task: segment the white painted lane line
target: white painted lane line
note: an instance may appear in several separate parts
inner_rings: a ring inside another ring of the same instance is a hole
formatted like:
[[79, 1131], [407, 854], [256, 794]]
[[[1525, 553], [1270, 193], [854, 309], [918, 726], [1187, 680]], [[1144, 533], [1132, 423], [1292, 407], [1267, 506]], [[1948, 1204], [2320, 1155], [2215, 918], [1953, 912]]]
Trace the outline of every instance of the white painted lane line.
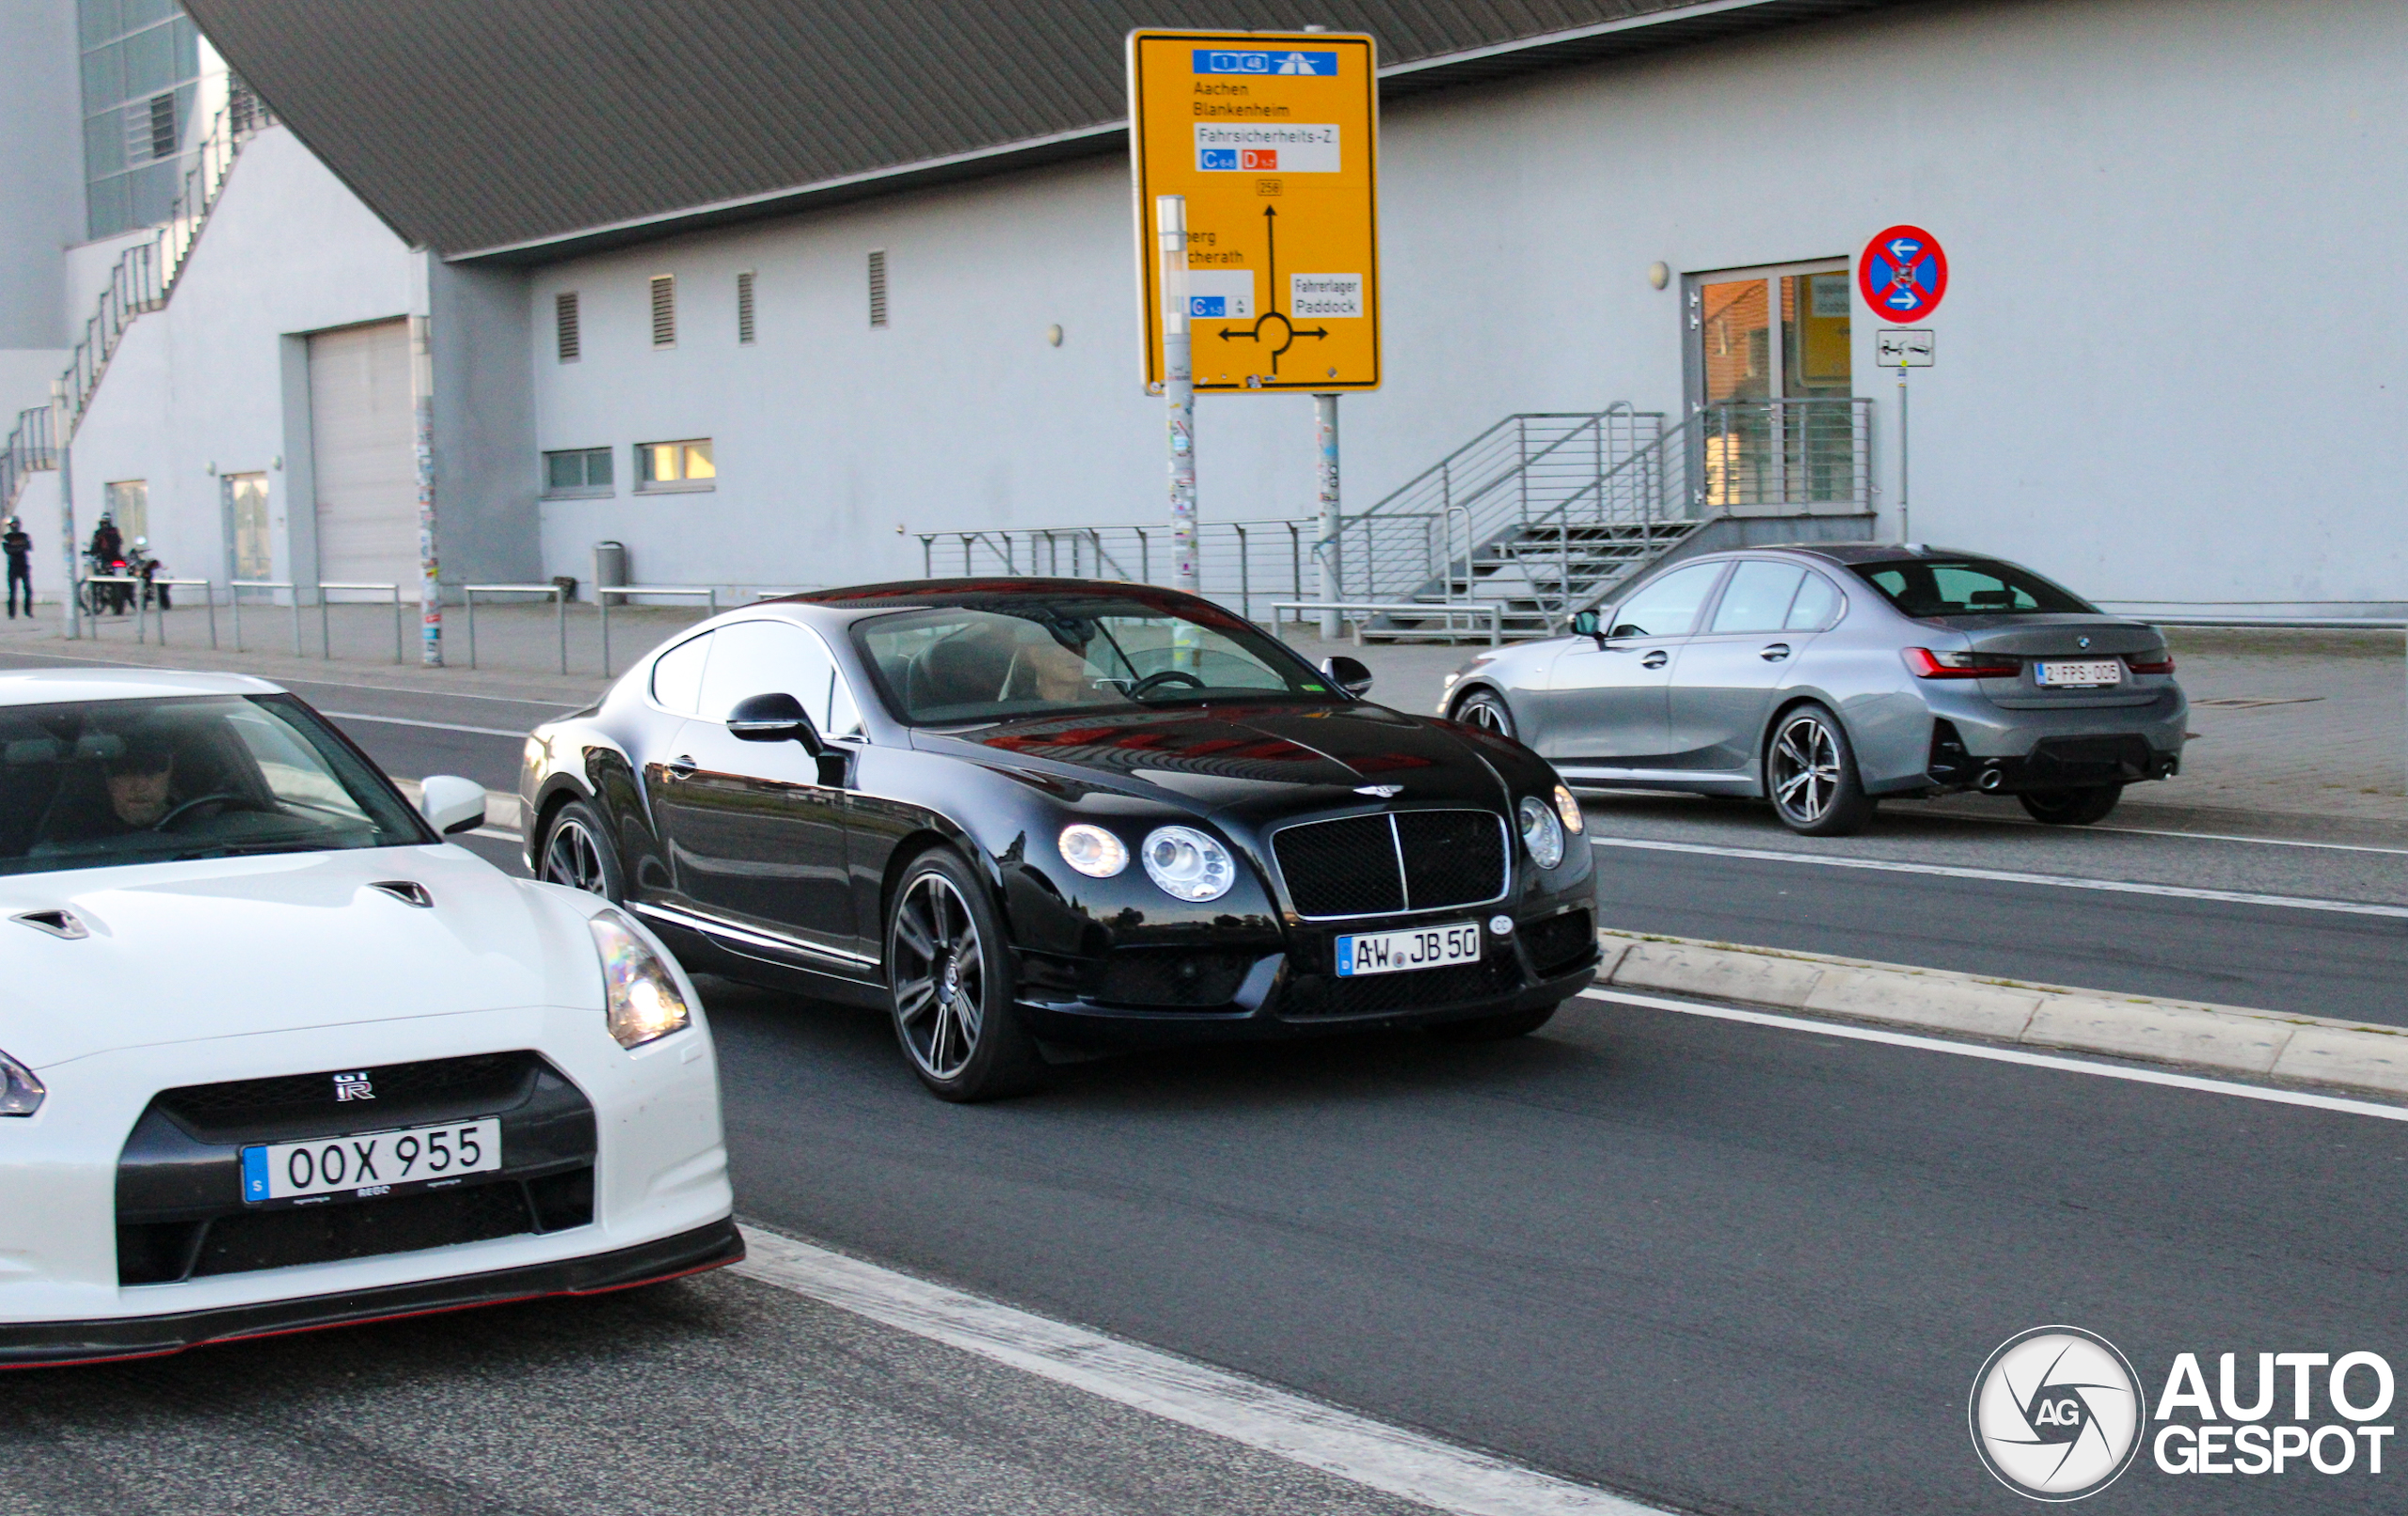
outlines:
[[1801, 1018], [1707, 1003], [1682, 1001], [1616, 990], [1592, 988], [1582, 992], [1580, 998], [1767, 1027], [2082, 1074], [2398, 1121], [2408, 1121], [2408, 1107], [2198, 1077]]
[[749, 1224], [742, 1228], [749, 1255], [734, 1271], [1003, 1364], [1402, 1498], [1464, 1516], [1658, 1516], [1656, 1508], [1391, 1426], [1224, 1370], [915, 1278]]
[[[2408, 857], [2408, 848], [2211, 833], [2118, 825], [2092, 824], [2082, 829], [2083, 832], [2149, 836], [2184, 840], [2295, 847]], [[1917, 820], [1935, 820], [1974, 825], [2042, 830], [2044, 823], [2002, 816], [1972, 816], [1943, 813], [1907, 813]]]
[[527, 729], [502, 729], [360, 713], [323, 710], [319, 714], [340, 720], [359, 720], [378, 723], [518, 739], [528, 735]]
[[2212, 901], [2225, 903], [2408, 919], [2408, 906], [2334, 900], [2120, 880], [2090, 878], [1885, 860], [1836, 857], [1786, 851], [1630, 838], [1592, 837], [1592, 845], [1799, 864]]

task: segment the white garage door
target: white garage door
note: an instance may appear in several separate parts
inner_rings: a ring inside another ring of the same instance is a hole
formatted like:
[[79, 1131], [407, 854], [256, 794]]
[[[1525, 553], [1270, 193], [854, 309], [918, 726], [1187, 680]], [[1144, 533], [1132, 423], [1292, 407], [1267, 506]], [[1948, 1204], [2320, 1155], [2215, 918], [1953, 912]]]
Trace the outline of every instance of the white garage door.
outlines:
[[316, 495], [320, 579], [330, 582], [399, 583], [405, 600], [414, 599], [420, 573], [409, 350], [406, 321], [394, 321], [312, 335], [309, 340], [312, 447]]

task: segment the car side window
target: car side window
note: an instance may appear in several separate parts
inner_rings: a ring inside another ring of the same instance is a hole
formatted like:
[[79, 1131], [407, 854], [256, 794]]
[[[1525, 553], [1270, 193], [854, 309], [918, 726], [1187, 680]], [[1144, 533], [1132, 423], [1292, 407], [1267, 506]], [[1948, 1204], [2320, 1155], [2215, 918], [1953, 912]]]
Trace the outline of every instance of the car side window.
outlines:
[[651, 681], [652, 698], [664, 709], [687, 716], [696, 713], [713, 634], [705, 634], [683, 643], [663, 655], [655, 662]]
[[722, 625], [715, 635], [712, 654], [704, 678], [698, 715], [706, 719], [724, 721], [738, 702], [758, 694], [782, 691], [795, 696], [823, 735], [857, 734], [860, 720], [848, 696], [843, 701], [847, 725], [834, 720], [835, 692], [841, 685], [832, 658], [821, 640], [809, 630], [780, 621], [751, 621]]
[[1720, 598], [1709, 627], [1715, 633], [1767, 632], [1781, 629], [1806, 572], [1797, 565], [1769, 561], [1744, 561], [1737, 565]]
[[1817, 631], [1827, 628], [1836, 621], [1846, 603], [1839, 589], [1820, 574], [1807, 572], [1782, 626], [1786, 630]]
[[1681, 567], [1648, 585], [1614, 612], [1612, 637], [1664, 637], [1687, 635], [1693, 629], [1704, 603], [1726, 565], [1719, 561]]

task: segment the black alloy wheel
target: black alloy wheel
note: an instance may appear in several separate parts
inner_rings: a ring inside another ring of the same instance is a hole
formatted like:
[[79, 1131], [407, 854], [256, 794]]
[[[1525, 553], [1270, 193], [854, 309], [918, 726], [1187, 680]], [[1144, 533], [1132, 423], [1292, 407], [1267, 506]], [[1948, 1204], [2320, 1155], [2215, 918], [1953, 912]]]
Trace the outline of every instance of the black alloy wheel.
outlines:
[[562, 807], [550, 823], [539, 854], [538, 877], [546, 882], [568, 886], [617, 903], [625, 899], [624, 876], [614, 847], [599, 816], [583, 801], [573, 801]]
[[2090, 825], [2106, 817], [2119, 802], [2123, 788], [2121, 783], [2067, 789], [2028, 792], [2018, 796], [2023, 808], [2036, 821], [2055, 825]]
[[1543, 1027], [1556, 1013], [1558, 1006], [1551, 1004], [1533, 1009], [1518, 1010], [1484, 1017], [1438, 1024], [1429, 1029], [1432, 1035], [1438, 1041], [1458, 1044], [1473, 1044], [1506, 1040], [1526, 1035]]
[[1874, 811], [1875, 799], [1864, 792], [1849, 741], [1836, 717], [1822, 705], [1807, 703], [1788, 712], [1779, 721], [1767, 745], [1765, 759], [1766, 789], [1779, 817], [1792, 831], [1814, 836], [1849, 836], [1862, 829]]
[[1010, 953], [986, 891], [967, 862], [949, 849], [936, 849], [913, 862], [903, 876], [890, 908], [885, 940], [895, 1034], [915, 1073], [933, 1095], [951, 1101], [979, 1101], [1025, 1093], [1038, 1084], [1043, 1066], [1038, 1049], [1014, 1010]]
[[1481, 688], [1465, 697], [1454, 706], [1453, 719], [1464, 724], [1512, 740], [1517, 736], [1510, 709], [1498, 695]]

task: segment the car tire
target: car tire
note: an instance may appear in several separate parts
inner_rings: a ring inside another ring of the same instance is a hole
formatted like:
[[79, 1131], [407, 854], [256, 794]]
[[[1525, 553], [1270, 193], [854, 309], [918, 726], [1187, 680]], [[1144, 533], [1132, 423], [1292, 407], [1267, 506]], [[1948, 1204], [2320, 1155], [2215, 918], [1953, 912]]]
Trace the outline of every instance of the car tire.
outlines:
[[625, 903], [625, 875], [608, 829], [595, 810], [584, 801], [572, 801], [561, 807], [548, 823], [537, 853], [537, 878], [594, 893], [615, 903]]
[[1460, 723], [1513, 740], [1519, 740], [1510, 708], [1501, 697], [1490, 690], [1481, 689], [1473, 692], [1457, 703], [1453, 708], [1452, 719]]
[[1861, 830], [1874, 812], [1876, 800], [1864, 791], [1849, 740], [1840, 720], [1824, 705], [1808, 703], [1786, 711], [1776, 723], [1765, 748], [1764, 767], [1766, 792], [1782, 824], [1797, 833], [1813, 836], [1846, 836]]
[[958, 1102], [985, 1101], [1027, 1093], [1039, 1085], [1045, 1069], [1039, 1049], [1016, 1012], [1011, 952], [987, 890], [965, 860], [949, 848], [926, 852], [905, 870], [888, 908], [884, 945], [894, 1027], [906, 1059], [925, 1086], [940, 1098]]
[[1560, 1005], [1549, 1004], [1534, 1009], [1526, 1009], [1438, 1024], [1429, 1029], [1432, 1035], [1439, 1041], [1455, 1044], [1474, 1044], [1507, 1040], [1529, 1034], [1540, 1029], [1555, 1015]]
[[2017, 797], [2026, 813], [2038, 822], [2054, 825], [2089, 825], [2103, 819], [2117, 806], [2124, 787], [2119, 783], [2069, 789], [2026, 792]]

